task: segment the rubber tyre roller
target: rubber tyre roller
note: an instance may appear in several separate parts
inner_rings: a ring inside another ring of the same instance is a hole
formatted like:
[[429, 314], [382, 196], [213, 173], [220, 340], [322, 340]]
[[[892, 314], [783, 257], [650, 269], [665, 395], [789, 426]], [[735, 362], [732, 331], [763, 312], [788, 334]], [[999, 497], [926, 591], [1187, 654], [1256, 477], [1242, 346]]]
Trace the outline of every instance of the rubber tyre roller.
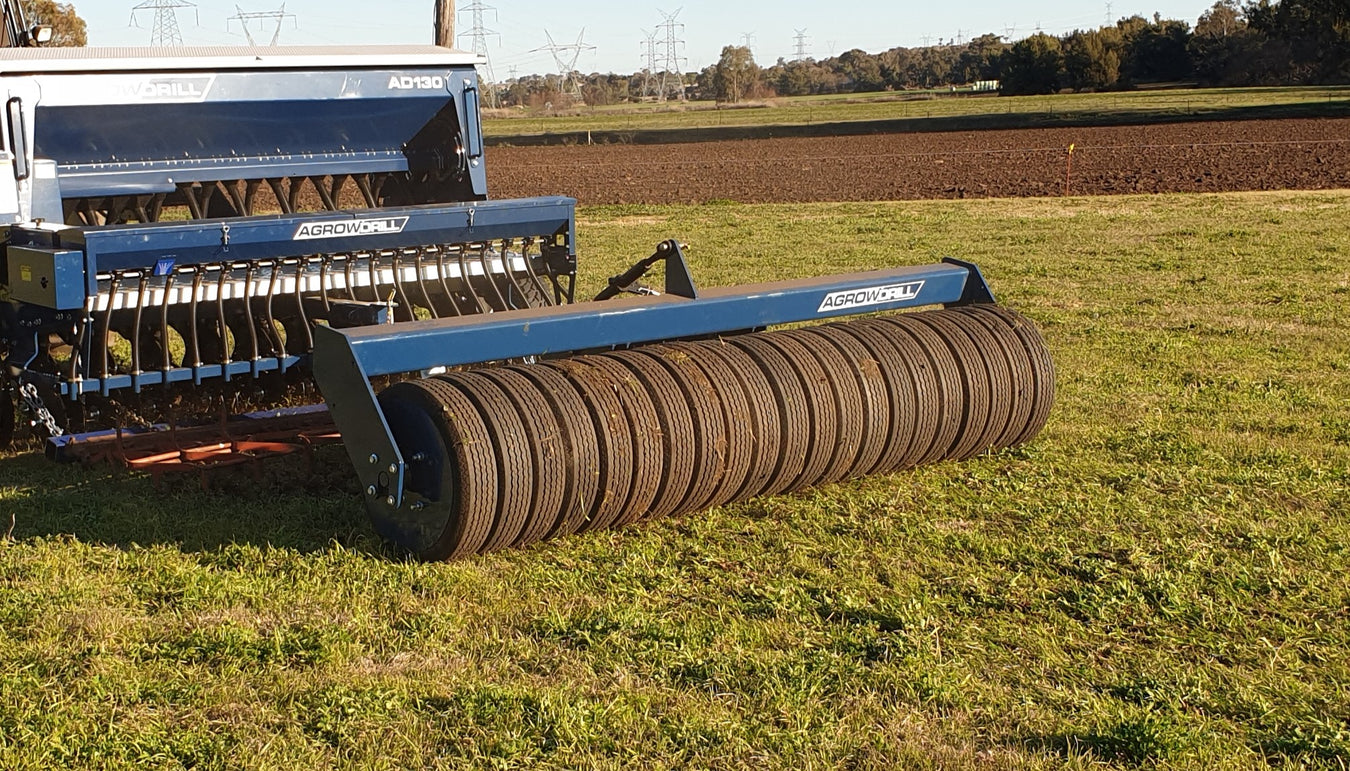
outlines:
[[909, 468], [945, 459], [958, 437], [963, 411], [960, 377], [948, 348], [929, 327], [906, 320], [901, 316], [861, 320], [854, 323], [888, 337], [902, 354], [901, 359], [915, 383], [920, 384], [916, 418], [933, 421], [933, 429], [929, 441], [917, 444], [897, 468]]
[[[879, 363], [861, 342], [848, 334], [837, 324], [804, 328], [801, 333], [818, 336], [836, 349], [846, 363], [841, 372], [843, 377], [851, 377], [858, 396], [857, 419], [859, 427], [860, 442], [855, 457], [843, 477], [848, 478], [864, 475], [876, 465], [891, 438], [892, 423], [888, 389], [884, 374]], [[841, 413], [841, 421], [848, 419], [847, 413]]]
[[1004, 432], [995, 439], [996, 446], [1003, 448], [1013, 446], [1027, 424], [1035, 407], [1035, 378], [1030, 361], [1018, 337], [1001, 319], [987, 314], [969, 312], [970, 308], [962, 307], [953, 310], [966, 316], [982, 326], [994, 340], [1008, 368], [1009, 415]]
[[1012, 442], [1012, 446], [1024, 443], [1032, 438], [1044, 427], [1054, 402], [1056, 388], [1054, 367], [1048, 346], [1036, 326], [1019, 313], [996, 305], [970, 306], [968, 312], [986, 314], [997, 318], [1011, 330], [1021, 342], [1024, 353], [1031, 366], [1035, 383], [1034, 408], [1021, 434]]
[[810, 423], [806, 397], [793, 364], [774, 346], [767, 342], [762, 334], [749, 334], [725, 339], [727, 343], [740, 349], [760, 370], [762, 376], [768, 383], [773, 394], [779, 433], [779, 455], [767, 482], [755, 495], [774, 495], [785, 491], [793, 481], [801, 475], [811, 448]]
[[961, 424], [956, 440], [944, 459], [964, 460], [988, 448], [984, 444], [985, 436], [990, 433], [989, 419], [991, 398], [988, 372], [985, 367], [983, 354], [961, 325], [947, 316], [945, 311], [929, 311], [907, 315], [914, 322], [928, 326], [946, 346], [954, 361], [959, 378], [961, 412]]

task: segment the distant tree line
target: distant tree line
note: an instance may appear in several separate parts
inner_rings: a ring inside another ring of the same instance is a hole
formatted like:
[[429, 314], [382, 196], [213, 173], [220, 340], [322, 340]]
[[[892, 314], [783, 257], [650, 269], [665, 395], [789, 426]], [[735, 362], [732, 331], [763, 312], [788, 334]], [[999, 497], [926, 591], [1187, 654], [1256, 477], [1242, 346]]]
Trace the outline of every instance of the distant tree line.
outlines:
[[[1060, 36], [1038, 33], [1012, 43], [990, 33], [964, 43], [911, 48], [894, 48], [874, 55], [857, 49], [822, 60], [779, 61], [768, 67], [757, 66], [748, 48], [727, 45], [718, 63], [686, 76], [685, 98], [733, 103], [765, 97], [949, 88], [984, 81], [999, 81], [1001, 93], [1013, 95], [1130, 89], [1142, 84], [1186, 81], [1211, 86], [1350, 84], [1350, 0], [1219, 0], [1198, 19], [1194, 29], [1185, 21], [1133, 16], [1094, 30], [1079, 30]], [[654, 73], [594, 75], [580, 78], [582, 100], [593, 106], [655, 97]], [[509, 83], [502, 99], [507, 105], [566, 106], [573, 100], [560, 89], [557, 76], [530, 76]]]

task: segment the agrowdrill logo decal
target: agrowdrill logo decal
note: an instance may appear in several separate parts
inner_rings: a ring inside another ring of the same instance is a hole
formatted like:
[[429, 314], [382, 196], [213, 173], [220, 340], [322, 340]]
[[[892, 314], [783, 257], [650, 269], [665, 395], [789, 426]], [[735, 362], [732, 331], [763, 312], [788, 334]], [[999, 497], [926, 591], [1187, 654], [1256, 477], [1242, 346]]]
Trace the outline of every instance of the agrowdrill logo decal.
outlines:
[[822, 301], [817, 311], [819, 313], [839, 311], [883, 305], [906, 301], [911, 301], [917, 298], [925, 282], [920, 280], [911, 282], [829, 293]]
[[295, 232], [292, 240], [308, 240], [324, 238], [336, 238], [358, 236], [367, 236], [402, 233], [409, 220], [409, 217], [389, 217], [391, 218], [333, 220], [302, 223]]
[[119, 83], [115, 89], [118, 96], [123, 99], [148, 102], [200, 102], [205, 100], [215, 80], [215, 75], [195, 77], [167, 77]]

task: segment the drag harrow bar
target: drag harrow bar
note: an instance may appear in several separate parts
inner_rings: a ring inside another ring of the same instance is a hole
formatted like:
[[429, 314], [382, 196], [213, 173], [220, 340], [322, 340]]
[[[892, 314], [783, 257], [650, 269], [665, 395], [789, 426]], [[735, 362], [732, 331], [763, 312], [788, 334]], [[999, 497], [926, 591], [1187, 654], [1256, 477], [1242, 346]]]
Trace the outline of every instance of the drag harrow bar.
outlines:
[[[1044, 424], [1054, 397], [1054, 371], [1044, 341], [1027, 319], [995, 305], [974, 266], [954, 264], [679, 295], [664, 294], [402, 325], [395, 335], [378, 328], [316, 329], [315, 372], [366, 489], [367, 508], [379, 533], [422, 559], [447, 559], [707, 508], [1009, 447], [1030, 440]], [[833, 298], [878, 297], [859, 287], [883, 287], [883, 301], [865, 307], [878, 312], [939, 303], [947, 308], [829, 321], [859, 311]], [[369, 378], [427, 367], [434, 361], [442, 374], [397, 382], [375, 396]], [[826, 323], [787, 329], [766, 328], [815, 316]]]

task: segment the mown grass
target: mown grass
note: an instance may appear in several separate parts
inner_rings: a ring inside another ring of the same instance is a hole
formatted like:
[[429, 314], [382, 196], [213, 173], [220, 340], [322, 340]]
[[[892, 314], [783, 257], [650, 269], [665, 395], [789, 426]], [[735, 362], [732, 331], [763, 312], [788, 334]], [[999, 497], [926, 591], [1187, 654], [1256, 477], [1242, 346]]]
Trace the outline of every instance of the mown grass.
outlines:
[[262, 480], [224, 475], [210, 494], [188, 481], [157, 494], [147, 478], [53, 466], [31, 455], [0, 461], [0, 510], [15, 517], [12, 541], [0, 545], [0, 768], [582, 768], [1131, 768], [1343, 768], [1350, 759], [1350, 320], [1350, 192], [823, 205], [589, 208], [581, 212], [580, 239], [589, 289], [665, 236], [689, 240], [696, 277], [710, 285], [933, 260], [948, 254], [980, 262], [1001, 299], [1041, 323], [1059, 367], [1060, 400], [1042, 437], [1023, 449], [451, 564], [410, 564], [385, 551], [366, 525], [341, 455], [323, 454], [317, 475], [303, 479], [300, 464], [272, 467]]
[[1083, 120], [1113, 116], [1122, 120], [1165, 119], [1241, 113], [1252, 108], [1283, 109], [1291, 112], [1343, 108], [1350, 97], [1350, 87], [1180, 89], [1017, 97], [892, 93], [858, 94], [779, 98], [728, 109], [710, 102], [619, 105], [593, 108], [582, 107], [550, 114], [524, 110], [497, 109], [483, 123], [488, 137], [502, 137], [587, 132], [630, 132], [727, 127], [802, 126], [856, 122], [971, 118], [997, 116], [1019, 120], [1033, 117], [1062, 121]]

